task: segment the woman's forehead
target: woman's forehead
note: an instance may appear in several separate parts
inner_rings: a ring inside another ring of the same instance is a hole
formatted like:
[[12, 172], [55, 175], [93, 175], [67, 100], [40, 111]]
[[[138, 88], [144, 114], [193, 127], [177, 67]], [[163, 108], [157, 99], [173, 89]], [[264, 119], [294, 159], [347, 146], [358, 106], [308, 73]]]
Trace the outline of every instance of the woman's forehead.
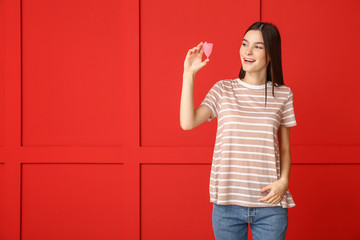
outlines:
[[261, 43], [263, 43], [263, 39], [261, 31], [257, 30], [251, 30], [249, 31], [248, 31], [245, 35], [243, 39], [244, 40], [248, 42]]

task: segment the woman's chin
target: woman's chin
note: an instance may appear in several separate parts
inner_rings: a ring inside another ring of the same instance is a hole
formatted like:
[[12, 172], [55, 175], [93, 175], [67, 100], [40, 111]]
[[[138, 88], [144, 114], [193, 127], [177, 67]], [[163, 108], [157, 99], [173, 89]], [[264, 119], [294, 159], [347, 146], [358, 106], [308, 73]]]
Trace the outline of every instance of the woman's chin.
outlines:
[[248, 66], [244, 67], [243, 65], [243, 70], [247, 72], [252, 72], [253, 70], [253, 68], [251, 67], [246, 67]]

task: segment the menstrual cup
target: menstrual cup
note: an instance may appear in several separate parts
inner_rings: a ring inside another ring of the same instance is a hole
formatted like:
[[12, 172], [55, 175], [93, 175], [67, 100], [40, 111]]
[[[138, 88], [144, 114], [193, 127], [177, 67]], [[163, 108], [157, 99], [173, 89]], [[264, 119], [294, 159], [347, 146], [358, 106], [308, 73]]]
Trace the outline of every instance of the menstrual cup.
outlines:
[[203, 45], [204, 52], [207, 57], [208, 60], [209, 58], [209, 57], [211, 54], [213, 46], [213, 43], [209, 43], [205, 42]]

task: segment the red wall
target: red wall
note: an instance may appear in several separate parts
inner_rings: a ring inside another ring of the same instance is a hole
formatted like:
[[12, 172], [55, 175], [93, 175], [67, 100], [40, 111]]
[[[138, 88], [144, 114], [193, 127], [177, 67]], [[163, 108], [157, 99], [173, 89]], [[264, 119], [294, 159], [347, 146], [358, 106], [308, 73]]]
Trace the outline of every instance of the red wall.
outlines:
[[220, 79], [236, 78], [240, 69], [239, 49], [245, 29], [256, 21], [266, 21], [275, 24], [281, 32], [284, 82], [293, 89], [295, 113], [298, 125], [291, 131], [292, 164], [289, 188], [297, 205], [290, 209], [287, 239], [360, 239], [360, 231], [358, 227], [360, 168], [360, 119], [358, 103], [360, 80], [357, 71], [360, 67], [359, 23], [359, 2], [354, 0], [334, 1], [287, 1], [283, 0], [251, 1], [238, 0], [220, 1], [166, 1], [162, 0], [122, 1], [90, 1], [2, 0], [0, 7], [0, 239], [8, 240], [107, 239], [188, 239], [214, 239], [211, 222], [212, 205], [209, 201], [208, 191], [212, 154], [216, 131], [216, 121], [206, 122], [194, 130], [186, 131], [181, 129], [179, 119], [183, 64], [187, 51], [202, 41], [214, 42], [214, 48], [210, 63], [196, 74], [194, 100], [197, 108], [213, 84]]

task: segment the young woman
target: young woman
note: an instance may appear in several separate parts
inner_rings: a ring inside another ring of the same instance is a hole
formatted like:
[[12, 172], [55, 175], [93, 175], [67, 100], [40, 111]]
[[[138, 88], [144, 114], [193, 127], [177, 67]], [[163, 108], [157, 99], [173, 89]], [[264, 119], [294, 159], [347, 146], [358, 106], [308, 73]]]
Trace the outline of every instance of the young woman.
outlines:
[[180, 125], [185, 130], [191, 130], [204, 122], [218, 118], [217, 132], [213, 155], [209, 188], [210, 200], [213, 204], [212, 220], [214, 233], [217, 240], [238, 240], [247, 239], [249, 222], [254, 240], [276, 240], [285, 239], [288, 222], [288, 209], [295, 206], [292, 196], [288, 189], [291, 163], [290, 138], [290, 127], [297, 126], [293, 106], [293, 94], [291, 89], [284, 84], [282, 71], [281, 52], [281, 39], [277, 27], [270, 23], [262, 22], [256, 22], [247, 29], [241, 43], [240, 52], [241, 68], [238, 78], [217, 81], [209, 91], [198, 108], [194, 110], [193, 91], [195, 74], [203, 67], [208, 64], [209, 60], [202, 61], [203, 52], [202, 43], [188, 51], [184, 64], [184, 68], [180, 112]]

